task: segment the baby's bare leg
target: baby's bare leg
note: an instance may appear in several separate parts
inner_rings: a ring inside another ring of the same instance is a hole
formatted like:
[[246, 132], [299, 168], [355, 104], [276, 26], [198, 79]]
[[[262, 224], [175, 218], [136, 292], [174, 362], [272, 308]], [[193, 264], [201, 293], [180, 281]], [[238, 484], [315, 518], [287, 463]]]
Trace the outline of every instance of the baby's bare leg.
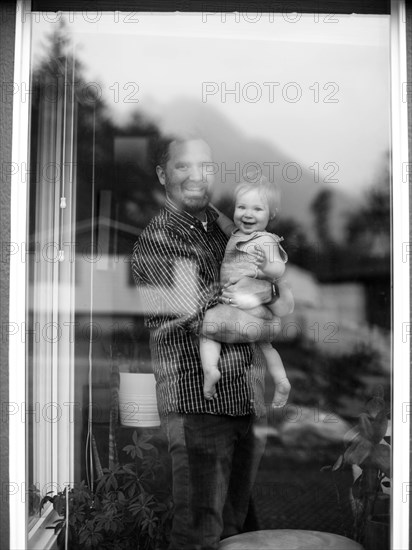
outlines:
[[275, 383], [275, 391], [272, 403], [272, 407], [283, 407], [287, 402], [291, 387], [290, 383], [288, 379], [279, 353], [274, 349], [270, 343], [264, 343], [262, 342], [258, 344], [265, 357], [268, 369]]
[[200, 336], [199, 343], [199, 347], [204, 377], [203, 392], [206, 399], [211, 400], [216, 394], [216, 384], [222, 376], [218, 368], [218, 364], [220, 356], [221, 346], [220, 342], [214, 341], [204, 336]]

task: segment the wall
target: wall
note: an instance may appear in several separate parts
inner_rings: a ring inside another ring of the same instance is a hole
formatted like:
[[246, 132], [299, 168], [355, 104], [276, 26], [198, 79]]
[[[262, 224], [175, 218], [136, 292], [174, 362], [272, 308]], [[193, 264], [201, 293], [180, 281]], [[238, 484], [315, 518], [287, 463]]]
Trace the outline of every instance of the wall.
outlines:
[[[8, 258], [3, 256], [4, 246], [10, 239], [10, 178], [7, 167], [11, 160], [12, 126], [12, 97], [4, 94], [5, 88], [4, 83], [13, 83], [14, 59], [15, 22], [15, 2], [5, 1], [0, 6], [0, 83], [1, 87], [0, 110], [0, 222], [1, 248], [0, 275], [0, 325], [3, 329], [8, 322], [9, 300], [9, 267]], [[0, 513], [0, 549], [9, 549], [9, 504], [7, 490], [9, 463], [8, 429], [7, 418], [1, 417], [0, 444], [0, 476], [1, 490]], [[7, 336], [2, 329], [0, 352], [0, 400], [1, 404], [8, 402], [8, 343]]]
[[[406, 0], [405, 4], [406, 6], [406, 29], [407, 51], [407, 79], [409, 84], [412, 80], [412, 0]], [[412, 160], [412, 101], [409, 93], [407, 97], [408, 103], [408, 136], [409, 158], [409, 162], [411, 166]], [[412, 226], [412, 209], [411, 186], [409, 179], [409, 186], [410, 194], [409, 201], [410, 223], [410, 229]], [[410, 442], [410, 470], [409, 483], [412, 478], [412, 433], [411, 431]], [[409, 507], [410, 515], [409, 541], [411, 542], [412, 538], [412, 506]], [[412, 377], [411, 382], [410, 395], [412, 395]], [[410, 296], [412, 296], [412, 284], [410, 287]], [[410, 241], [412, 240], [411, 235], [411, 228], [410, 231]]]

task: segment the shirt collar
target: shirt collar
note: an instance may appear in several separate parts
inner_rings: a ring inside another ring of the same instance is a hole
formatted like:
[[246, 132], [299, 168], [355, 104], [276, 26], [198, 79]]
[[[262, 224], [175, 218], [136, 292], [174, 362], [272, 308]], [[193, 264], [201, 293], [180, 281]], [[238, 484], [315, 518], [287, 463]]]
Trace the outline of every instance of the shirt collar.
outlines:
[[[180, 223], [191, 228], [194, 226], [199, 227], [204, 230], [202, 223], [199, 219], [187, 212], [179, 209], [168, 197], [165, 203], [165, 210], [175, 218]], [[205, 211], [208, 231], [211, 230], [211, 225], [215, 222], [218, 217], [218, 213], [213, 209], [209, 206], [207, 206]]]

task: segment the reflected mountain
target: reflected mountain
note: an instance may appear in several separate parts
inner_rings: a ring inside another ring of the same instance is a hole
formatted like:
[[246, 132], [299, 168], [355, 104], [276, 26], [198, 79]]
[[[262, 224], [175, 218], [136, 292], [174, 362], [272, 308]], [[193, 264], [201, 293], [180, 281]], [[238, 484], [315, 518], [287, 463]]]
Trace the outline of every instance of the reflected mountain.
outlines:
[[[313, 223], [310, 205], [324, 185], [315, 181], [315, 173], [298, 158], [291, 158], [281, 149], [282, 136], [273, 131], [273, 144], [265, 140], [251, 138], [240, 130], [235, 121], [228, 118], [219, 110], [209, 105], [202, 104], [185, 98], [171, 102], [165, 109], [162, 119], [156, 121], [162, 131], [168, 133], [191, 131], [202, 135], [212, 146], [216, 172], [215, 202], [227, 211], [232, 200], [234, 188], [243, 175], [247, 175], [248, 163], [252, 170], [255, 163], [261, 168], [264, 175], [279, 185], [282, 193], [281, 208], [281, 218], [294, 218], [309, 229]], [[333, 191], [334, 197], [333, 218], [340, 234], [343, 223], [343, 211], [352, 209], [355, 203], [349, 195], [341, 191]]]

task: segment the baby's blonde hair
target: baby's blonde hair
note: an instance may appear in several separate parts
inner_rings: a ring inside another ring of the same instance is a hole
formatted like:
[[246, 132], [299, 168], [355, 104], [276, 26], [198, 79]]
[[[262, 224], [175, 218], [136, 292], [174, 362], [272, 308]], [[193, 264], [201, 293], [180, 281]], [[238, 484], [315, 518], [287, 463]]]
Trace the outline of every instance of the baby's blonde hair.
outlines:
[[275, 182], [271, 182], [264, 176], [260, 176], [260, 178], [256, 180], [244, 180], [236, 187], [234, 195], [236, 200], [239, 195], [251, 191], [257, 190], [261, 196], [265, 198], [268, 204], [270, 216], [272, 218], [276, 216], [280, 203], [280, 192], [278, 187]]

